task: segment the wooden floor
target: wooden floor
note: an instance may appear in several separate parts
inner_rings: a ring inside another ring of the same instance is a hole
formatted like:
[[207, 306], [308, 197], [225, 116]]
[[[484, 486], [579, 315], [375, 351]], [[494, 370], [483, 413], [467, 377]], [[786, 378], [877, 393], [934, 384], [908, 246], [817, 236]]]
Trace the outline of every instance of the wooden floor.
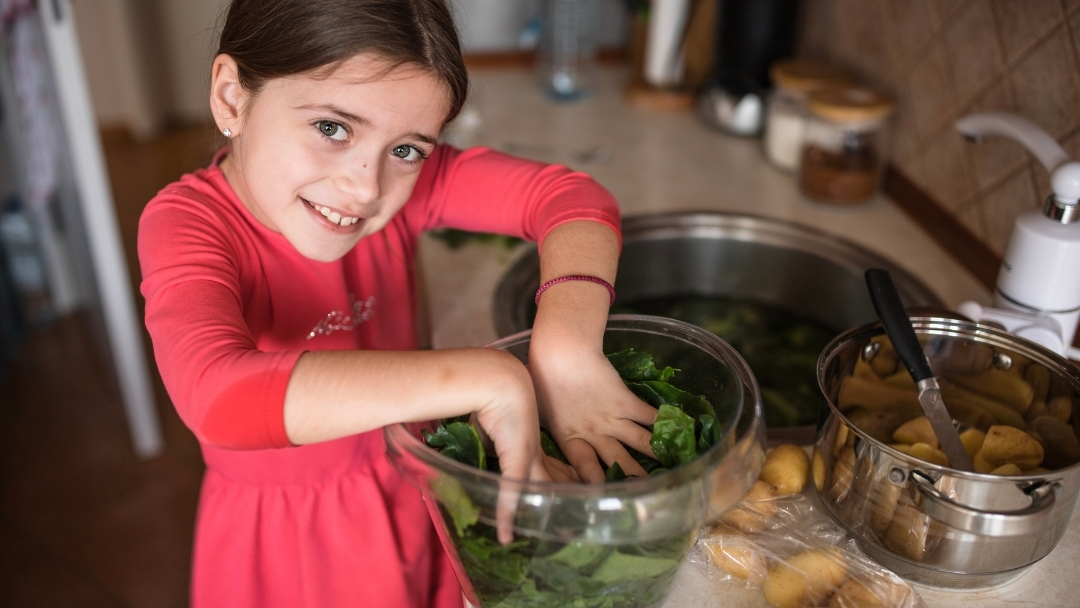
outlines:
[[[16, 607], [145, 607], [180, 608], [187, 605], [193, 523], [203, 465], [195, 438], [179, 421], [156, 377], [159, 406], [166, 432], [167, 452], [148, 462], [134, 458], [117, 386], [109, 363], [94, 344], [86, 314], [75, 314], [33, 329], [22, 344], [0, 387], [0, 605]], [[138, 270], [135, 249], [137, 222], [143, 206], [162, 187], [188, 171], [206, 165], [220, 141], [211, 127], [175, 129], [148, 143], [135, 143], [122, 136], [105, 135], [104, 143], [121, 228], [136, 294]]]

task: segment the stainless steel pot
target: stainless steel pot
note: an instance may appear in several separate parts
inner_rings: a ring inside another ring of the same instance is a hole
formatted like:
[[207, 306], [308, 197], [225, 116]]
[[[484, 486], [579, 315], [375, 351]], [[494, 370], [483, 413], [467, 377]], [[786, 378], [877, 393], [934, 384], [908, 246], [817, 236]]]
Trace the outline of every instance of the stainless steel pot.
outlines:
[[[686, 212], [626, 217], [623, 222], [623, 250], [619, 261], [616, 305], [642, 299], [679, 296], [731, 297], [769, 305], [837, 332], [877, 319], [865, 287], [863, 273], [870, 268], [884, 268], [890, 272], [906, 306], [940, 306], [940, 300], [924, 285], [885, 259], [837, 236], [790, 222], [740, 214]], [[532, 301], [539, 282], [539, 262], [535, 249], [518, 260], [506, 273], [497, 287], [493, 309], [495, 328], [501, 337], [531, 328], [536, 309]], [[770, 441], [813, 441], [815, 425], [768, 430]]]
[[[878, 350], [871, 340], [885, 333], [879, 323], [855, 328], [837, 337], [822, 353], [818, 367], [819, 383], [831, 411], [818, 433], [814, 448], [815, 483], [827, 512], [854, 534], [867, 554], [904, 578], [932, 585], [951, 587], [981, 587], [1006, 582], [1049, 553], [1063, 536], [1080, 489], [1080, 464], [1047, 448], [1049, 473], [1005, 476], [965, 472], [917, 459], [889, 445], [891, 432], [905, 418], [894, 413], [906, 407], [881, 393], [865, 392], [856, 399], [849, 383], [859, 357], [866, 361]], [[1002, 370], [1019, 373], [1034, 365], [1047, 380], [1047, 401], [1058, 397], [1071, 403], [1080, 392], [1080, 371], [1067, 360], [1033, 343], [991, 327], [953, 319], [917, 317], [911, 320], [937, 375], [969, 382], [973, 378], [986, 378]], [[986, 417], [987, 411], [964, 410], [959, 398], [946, 396], [946, 406], [960, 423], [986, 427], [1003, 421]], [[1075, 444], [1078, 431], [1078, 416], [1074, 407], [1065, 426]], [[989, 379], [976, 387], [978, 393], [1002, 402]], [[996, 409], [997, 415], [1011, 419], [1020, 415]]]

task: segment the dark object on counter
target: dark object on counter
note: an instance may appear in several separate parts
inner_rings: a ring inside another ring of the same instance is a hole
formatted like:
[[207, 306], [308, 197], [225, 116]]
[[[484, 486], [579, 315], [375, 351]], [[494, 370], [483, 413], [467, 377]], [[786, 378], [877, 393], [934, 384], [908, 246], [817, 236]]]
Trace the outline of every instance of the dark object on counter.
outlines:
[[910, 321], [888, 272], [881, 269], [868, 269], [865, 274], [874, 307], [901, 361], [905, 365], [919, 389], [919, 401], [947, 458], [954, 468], [964, 471], [973, 471], [974, 467], [942, 399], [940, 387], [928, 360], [915, 334]]
[[884, 148], [883, 125], [893, 108], [893, 101], [885, 95], [868, 89], [854, 88], [836, 88], [812, 92], [806, 100], [810, 116], [806, 126], [805, 145], [801, 156], [799, 184], [803, 193], [817, 201], [841, 204], [852, 204], [866, 202], [876, 190], [884, 163], [882, 156]]
[[746, 136], [758, 136], [764, 126], [765, 95], [771, 88], [768, 69], [775, 61], [792, 56], [800, 1], [796, 0], [723, 0], [718, 16], [713, 73], [704, 88], [699, 105], [701, 116], [709, 124], [731, 134]]

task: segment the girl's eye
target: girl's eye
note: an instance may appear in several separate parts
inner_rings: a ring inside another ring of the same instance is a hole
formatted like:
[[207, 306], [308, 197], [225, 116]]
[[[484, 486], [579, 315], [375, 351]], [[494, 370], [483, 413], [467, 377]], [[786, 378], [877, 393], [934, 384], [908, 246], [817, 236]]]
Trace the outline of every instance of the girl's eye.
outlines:
[[411, 162], [417, 162], [427, 157], [418, 149], [410, 145], [400, 145], [392, 149], [391, 153], [395, 156], [403, 160]]
[[323, 120], [316, 123], [317, 127], [324, 136], [336, 141], [344, 141], [347, 137], [348, 134], [342, 124], [331, 121]]

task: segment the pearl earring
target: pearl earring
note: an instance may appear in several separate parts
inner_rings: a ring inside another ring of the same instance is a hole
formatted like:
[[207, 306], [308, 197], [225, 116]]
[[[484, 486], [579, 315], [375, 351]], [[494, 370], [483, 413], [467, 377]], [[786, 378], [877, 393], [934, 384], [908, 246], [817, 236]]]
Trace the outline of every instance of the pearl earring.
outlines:
[[232, 134], [231, 129], [227, 128], [222, 129], [222, 133], [226, 138], [230, 138], [231, 140]]

